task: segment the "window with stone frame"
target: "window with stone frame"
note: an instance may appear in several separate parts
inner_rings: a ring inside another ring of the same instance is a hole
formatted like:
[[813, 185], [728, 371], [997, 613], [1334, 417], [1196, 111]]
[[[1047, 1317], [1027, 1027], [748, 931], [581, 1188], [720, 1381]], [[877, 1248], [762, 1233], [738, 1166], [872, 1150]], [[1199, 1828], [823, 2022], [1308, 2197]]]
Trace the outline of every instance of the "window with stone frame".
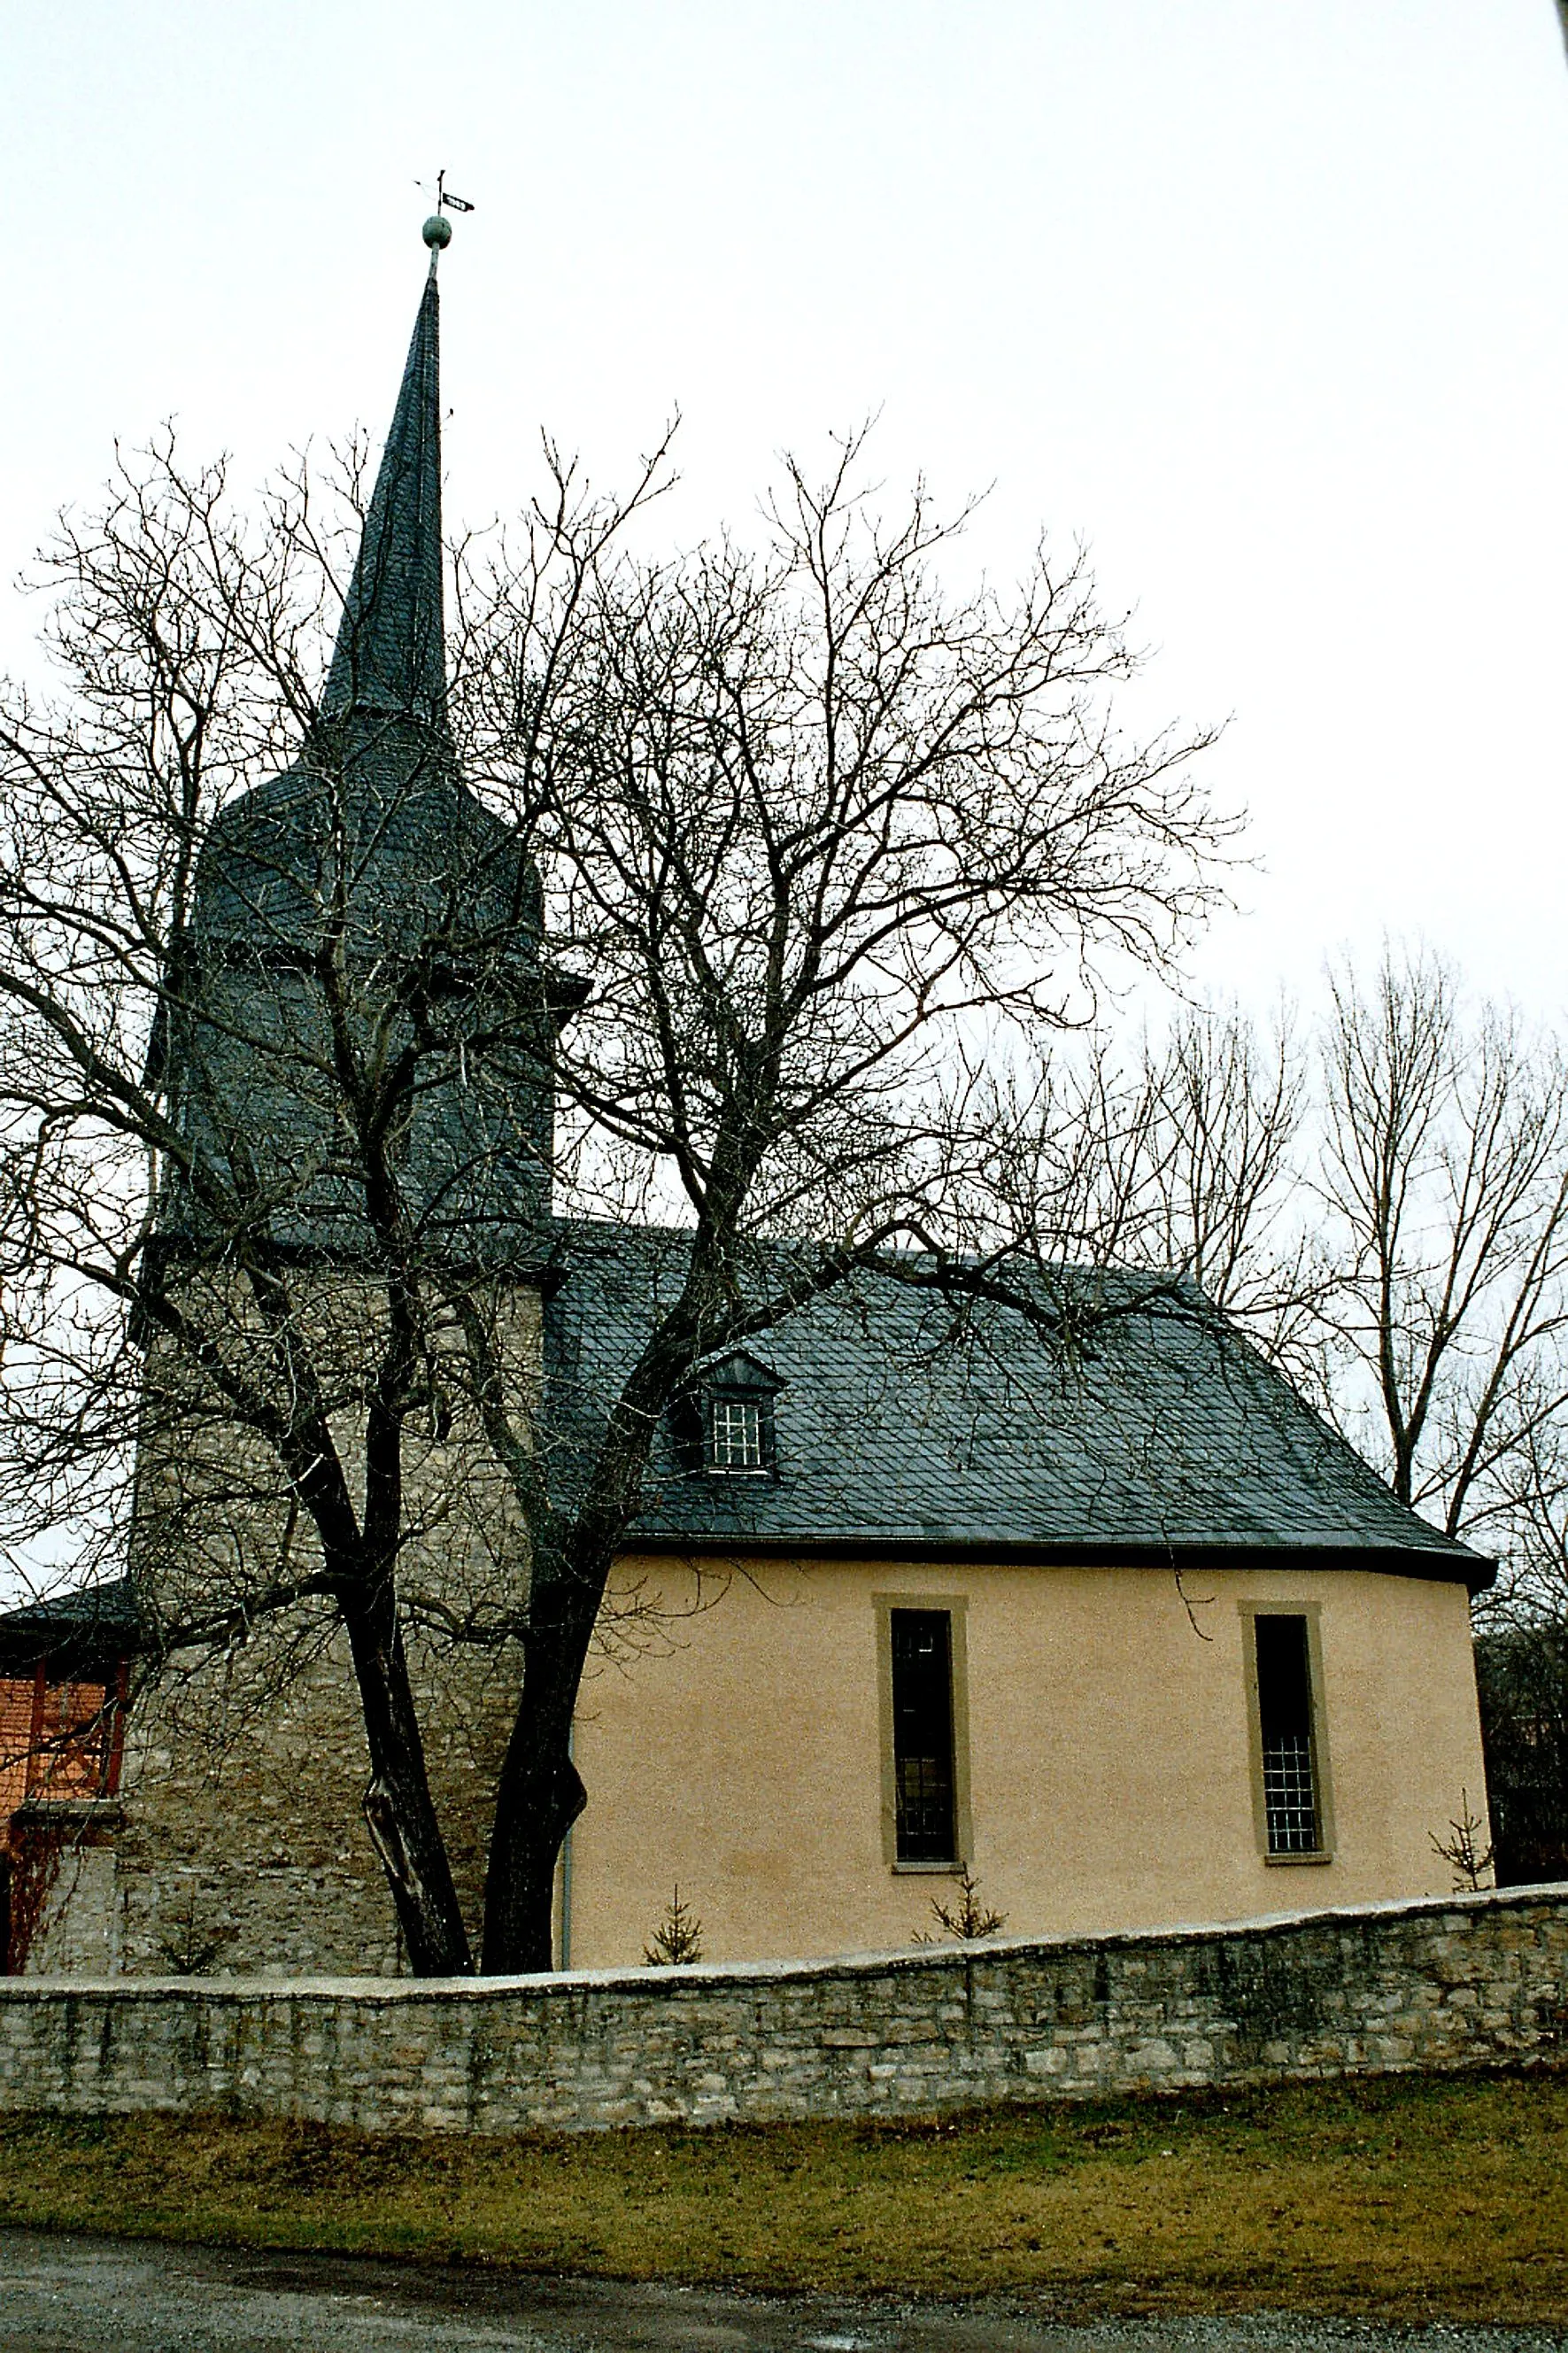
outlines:
[[898, 1862], [950, 1865], [959, 1861], [954, 1734], [952, 1619], [948, 1610], [895, 1608], [890, 1611], [892, 1731]]
[[1266, 1844], [1270, 1858], [1321, 1854], [1324, 1846], [1310, 1634], [1305, 1615], [1258, 1612], [1253, 1620], [1257, 1697]]

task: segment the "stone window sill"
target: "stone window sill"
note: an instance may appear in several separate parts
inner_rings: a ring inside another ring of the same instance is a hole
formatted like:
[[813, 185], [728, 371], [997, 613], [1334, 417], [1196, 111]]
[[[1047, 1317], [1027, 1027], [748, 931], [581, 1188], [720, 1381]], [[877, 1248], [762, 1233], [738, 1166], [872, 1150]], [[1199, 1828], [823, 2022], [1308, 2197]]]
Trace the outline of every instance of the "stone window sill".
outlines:
[[1267, 1867], [1323, 1866], [1331, 1863], [1334, 1859], [1331, 1851], [1319, 1851], [1310, 1852], [1285, 1853], [1268, 1853], [1263, 1858]]
[[966, 1867], [962, 1861], [925, 1862], [894, 1862], [890, 1867], [895, 1875], [931, 1875], [961, 1876]]

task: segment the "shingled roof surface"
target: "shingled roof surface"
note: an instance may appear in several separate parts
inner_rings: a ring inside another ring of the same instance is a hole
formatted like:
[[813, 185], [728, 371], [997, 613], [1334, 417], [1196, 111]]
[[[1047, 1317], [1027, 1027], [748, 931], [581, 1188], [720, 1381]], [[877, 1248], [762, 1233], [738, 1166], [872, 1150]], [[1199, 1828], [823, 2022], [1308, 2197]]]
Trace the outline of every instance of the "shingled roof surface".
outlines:
[[40, 1661], [47, 1658], [55, 1673], [70, 1672], [88, 1675], [135, 1650], [141, 1626], [132, 1579], [121, 1578], [63, 1593], [0, 1615], [0, 1673], [31, 1672]]
[[[950, 1308], [890, 1280], [862, 1282], [744, 1345], [748, 1357], [776, 1378], [777, 1475], [719, 1475], [683, 1469], [673, 1432], [660, 1433], [653, 1493], [630, 1544], [997, 1556], [1320, 1558], [1486, 1585], [1492, 1565], [1415, 1514], [1193, 1289], [1121, 1273], [1098, 1280], [1096, 1296], [1110, 1312], [1071, 1360], [1013, 1311], [986, 1308], [956, 1335]], [[679, 1293], [689, 1241], [671, 1229], [581, 1224], [557, 1226], [558, 1282], [546, 1310], [546, 1348], [558, 1479], [563, 1493], [587, 1474], [595, 1428], [647, 1332], [649, 1306]]]

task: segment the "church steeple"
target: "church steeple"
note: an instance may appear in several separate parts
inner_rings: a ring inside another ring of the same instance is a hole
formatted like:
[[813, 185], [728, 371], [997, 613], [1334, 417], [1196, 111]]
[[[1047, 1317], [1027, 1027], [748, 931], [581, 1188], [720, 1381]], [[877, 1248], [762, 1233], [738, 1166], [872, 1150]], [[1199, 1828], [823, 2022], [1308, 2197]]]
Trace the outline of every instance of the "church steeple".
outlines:
[[[357, 1145], [343, 1143], [389, 1060], [417, 1050], [418, 1080], [397, 1163], [403, 1209], [431, 1248], [478, 1259], [516, 1255], [549, 1196], [553, 1035], [540, 972], [541, 888], [524, 842], [465, 785], [448, 723], [444, 656], [437, 289], [431, 264], [319, 712], [296, 760], [223, 807], [201, 851], [181, 1005], [168, 1047], [169, 1089], [179, 1119], [246, 1198], [264, 1201], [269, 1234], [290, 1248], [374, 1254]], [[164, 1231], [196, 1235], [205, 1214], [175, 1182], [160, 1213]], [[451, 234], [440, 212], [425, 227], [433, 256]], [[343, 1054], [360, 1057], [359, 1093], [344, 1092]], [[332, 972], [333, 1010], [325, 1003], [323, 970]]]
[[437, 215], [426, 227], [431, 263], [344, 607], [321, 706], [324, 719], [353, 712], [414, 718], [444, 732], [447, 721], [441, 525], [437, 251], [450, 232], [445, 218]]

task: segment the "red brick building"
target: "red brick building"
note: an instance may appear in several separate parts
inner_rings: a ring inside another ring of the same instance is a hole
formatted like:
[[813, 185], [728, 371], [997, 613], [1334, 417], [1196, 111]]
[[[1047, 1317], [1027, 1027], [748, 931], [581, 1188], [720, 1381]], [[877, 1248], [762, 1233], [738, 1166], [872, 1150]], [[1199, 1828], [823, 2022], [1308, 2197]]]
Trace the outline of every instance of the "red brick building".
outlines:
[[60, 1874], [111, 1839], [117, 1820], [127, 1669], [133, 1631], [128, 1583], [120, 1582], [11, 1614], [0, 1620], [0, 1972], [21, 1971], [45, 1923]]

